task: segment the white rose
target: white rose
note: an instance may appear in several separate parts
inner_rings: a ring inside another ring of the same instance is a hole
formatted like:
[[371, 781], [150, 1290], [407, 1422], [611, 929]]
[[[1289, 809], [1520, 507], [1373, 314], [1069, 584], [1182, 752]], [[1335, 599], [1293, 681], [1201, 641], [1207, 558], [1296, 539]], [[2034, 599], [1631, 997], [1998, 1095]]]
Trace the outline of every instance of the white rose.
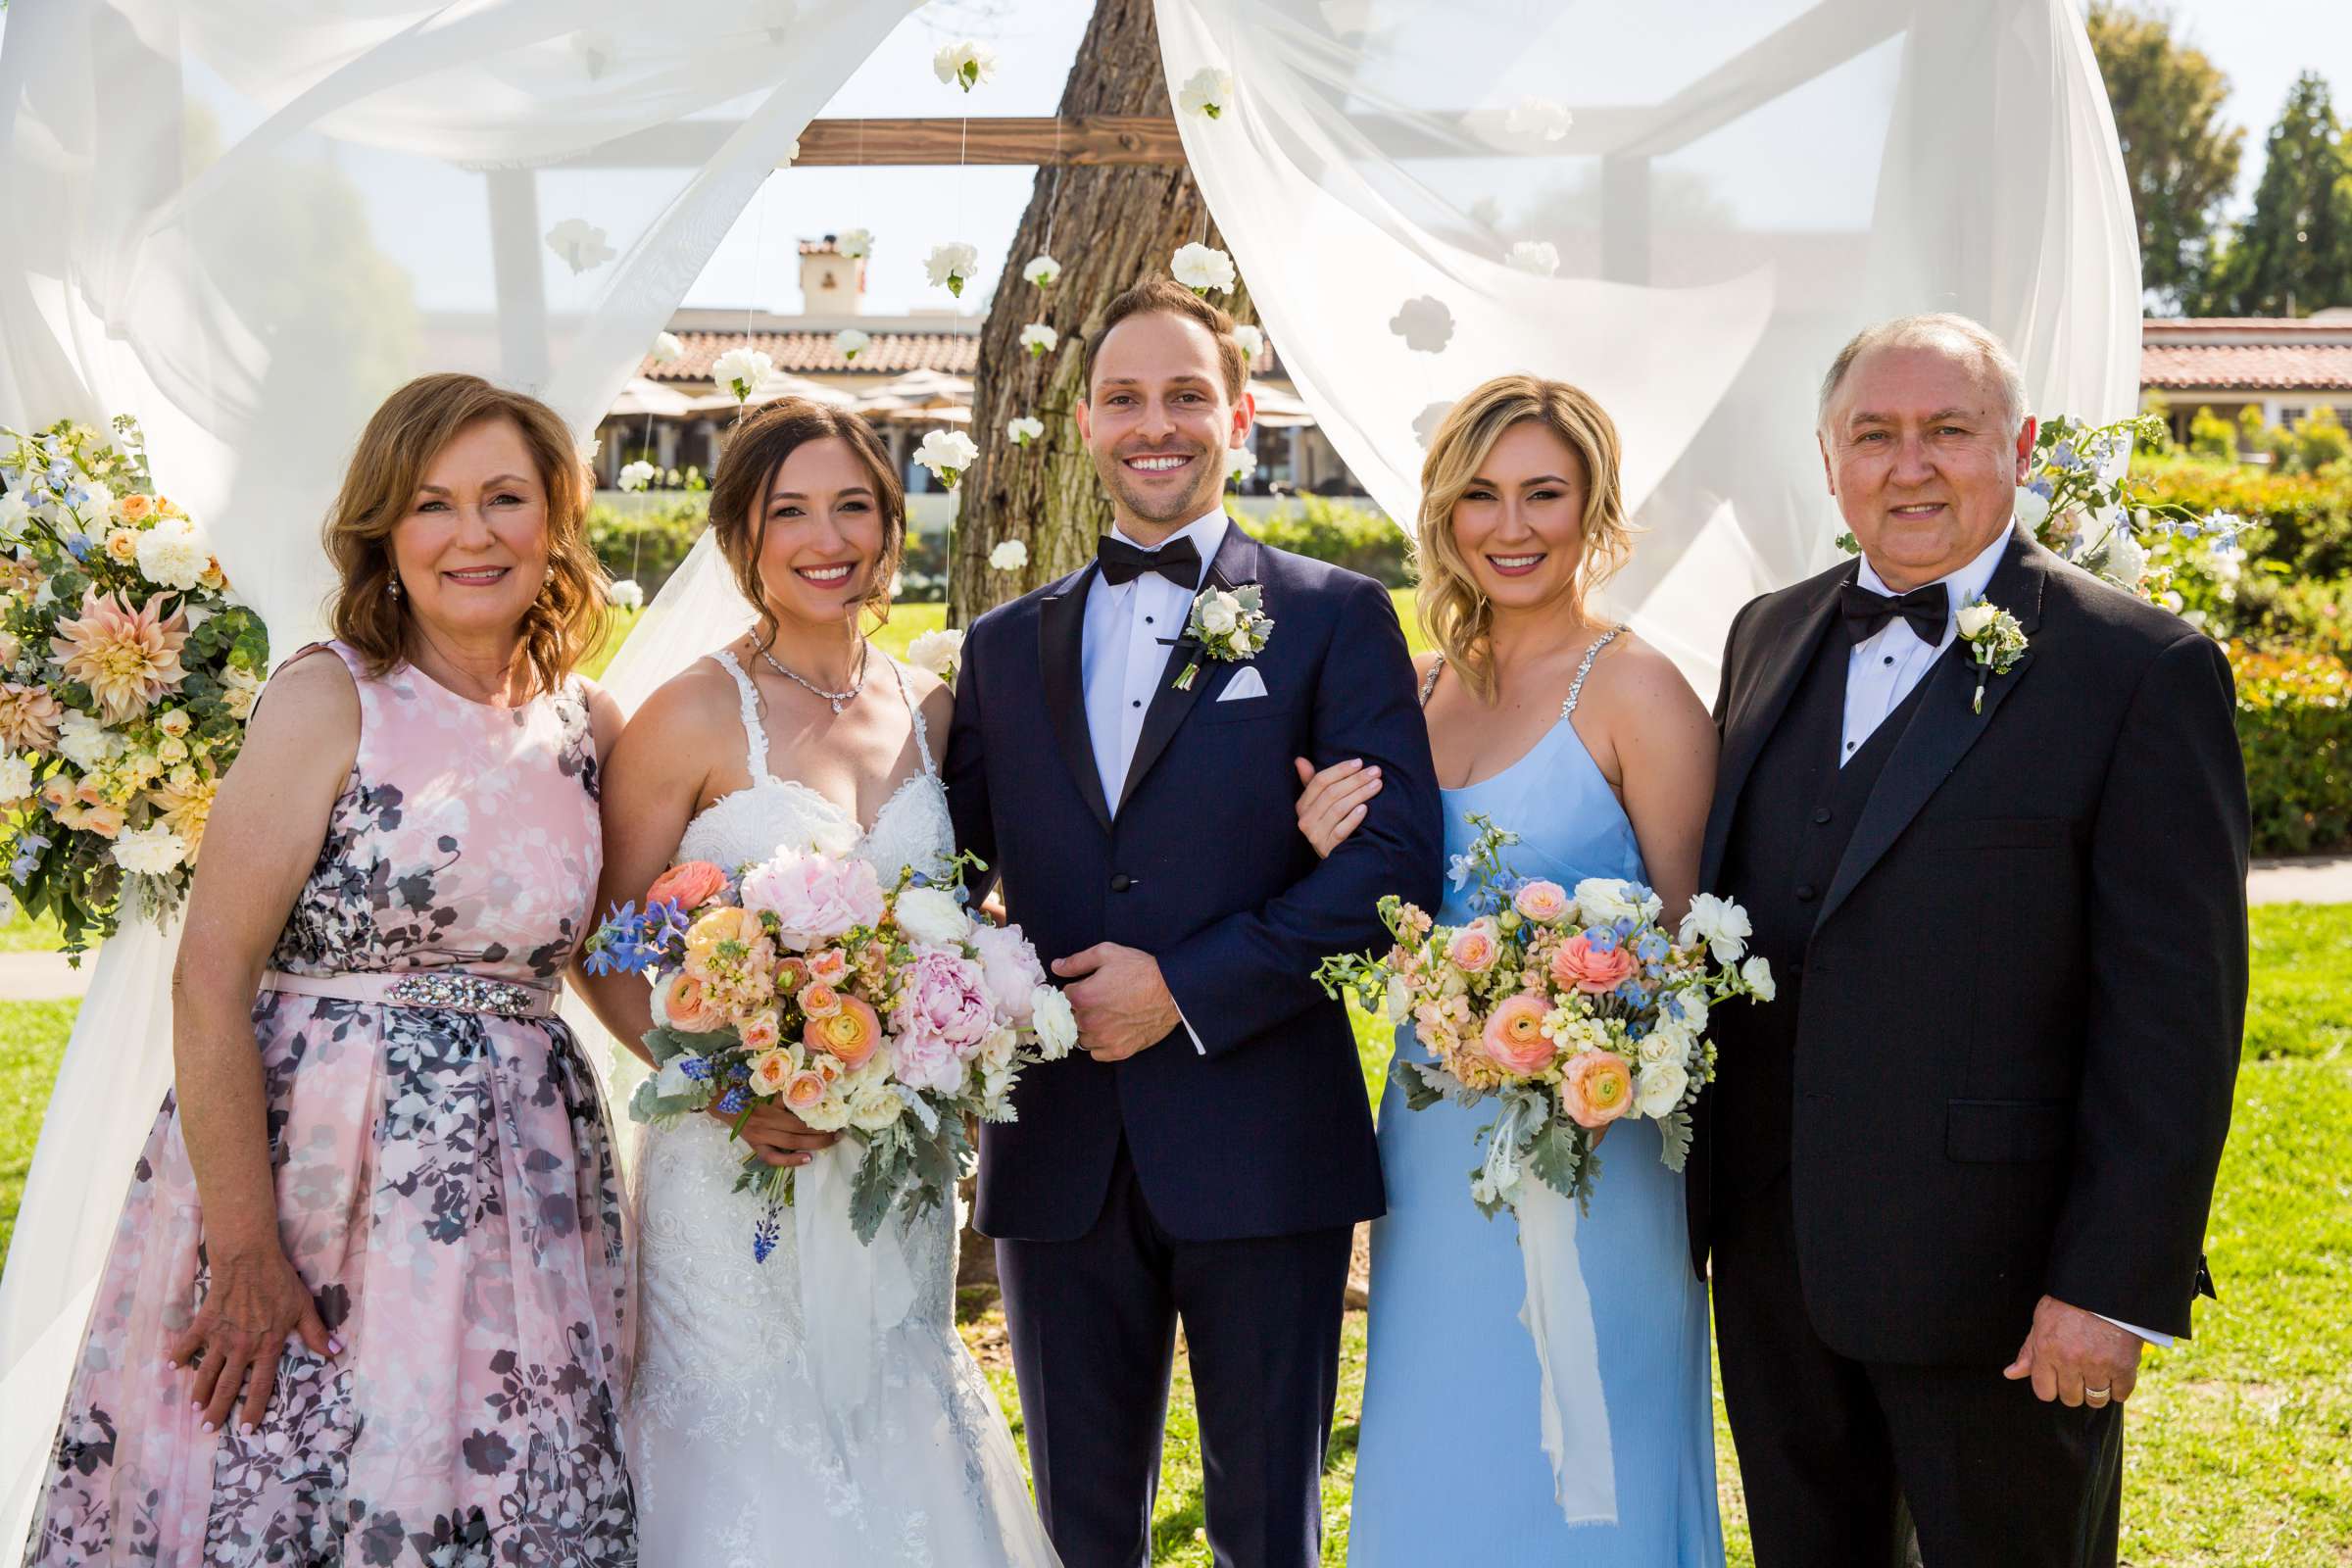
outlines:
[[1638, 1051], [1641, 1060], [1646, 1064], [1686, 1061], [1690, 1054], [1688, 1037], [1684, 1032], [1685, 1024], [1671, 1020], [1664, 1020], [1640, 1041]]
[[923, 632], [911, 640], [906, 653], [906, 662], [943, 680], [948, 680], [959, 658], [964, 632], [954, 629], [936, 629]]
[[685, 349], [681, 339], [672, 332], [664, 330], [657, 334], [649, 356], [655, 365], [663, 366], [675, 363], [684, 357]]
[[850, 1125], [851, 1115], [848, 1103], [838, 1092], [829, 1091], [815, 1104], [795, 1113], [811, 1129], [818, 1132], [838, 1132]]
[[976, 40], [964, 39], [944, 45], [934, 54], [934, 73], [943, 84], [957, 86], [967, 93], [974, 87], [993, 78], [998, 67], [998, 58], [994, 50]]
[[121, 755], [126, 750], [126, 742], [120, 734], [108, 728], [92, 715], [78, 711], [68, 711], [60, 722], [57, 750], [69, 762], [85, 771], [95, 768]]
[[975, 247], [967, 243], [951, 242], [934, 247], [926, 258], [925, 265], [928, 280], [934, 285], [944, 285], [958, 298], [965, 281], [977, 270], [978, 255]]
[[1200, 115], [1208, 120], [1218, 119], [1231, 98], [1234, 82], [1231, 73], [1212, 67], [1203, 67], [1193, 74], [1178, 91], [1177, 106], [1181, 111]]
[[1002, 570], [1017, 570], [1027, 566], [1029, 560], [1029, 553], [1025, 542], [1017, 539], [1002, 541], [992, 551], [989, 558], [989, 564], [992, 568]]
[[195, 589], [211, 562], [211, 550], [192, 523], [184, 518], [165, 518], [137, 537], [136, 556], [141, 573], [160, 586], [184, 592]]
[[1043, 421], [1031, 416], [1021, 416], [1009, 419], [1005, 428], [1006, 436], [1017, 446], [1026, 446], [1030, 441], [1042, 438], [1045, 428]]
[[1213, 637], [1222, 637], [1231, 633], [1238, 623], [1240, 608], [1238, 600], [1231, 595], [1220, 591], [1212, 594], [1200, 610], [1200, 622], [1203, 630]]
[[1659, 1118], [1671, 1113], [1679, 1104], [1688, 1087], [1690, 1074], [1680, 1061], [1663, 1061], [1645, 1064], [1637, 1075], [1636, 1103], [1641, 1112], [1647, 1117]]
[[1513, 244], [1504, 258], [1507, 265], [1516, 270], [1535, 275], [1548, 277], [1556, 274], [1559, 265], [1559, 256], [1556, 246], [1548, 242], [1521, 240]]
[[844, 328], [835, 335], [834, 346], [846, 361], [853, 361], [871, 344], [870, 334], [858, 328]]
[[644, 603], [644, 593], [641, 585], [632, 579], [619, 579], [609, 584], [607, 590], [608, 602], [616, 609], [633, 610], [641, 608]]
[[2050, 501], [2028, 487], [2019, 487], [2015, 492], [2013, 502], [2013, 518], [2031, 533], [2037, 533], [2050, 512]]
[[1242, 348], [1248, 364], [1253, 365], [1263, 352], [1265, 340], [1261, 329], [1255, 325], [1244, 323], [1235, 325], [1233, 335]]
[[972, 920], [953, 895], [941, 889], [928, 887], [910, 887], [899, 894], [895, 906], [895, 915], [899, 928], [909, 942], [918, 945], [959, 943], [969, 934]]
[[1235, 656], [1247, 657], [1252, 651], [1250, 633], [1247, 628], [1237, 625], [1227, 639], [1227, 646]]
[[1044, 1059], [1049, 1061], [1062, 1059], [1077, 1046], [1078, 1030], [1073, 1010], [1062, 991], [1051, 985], [1040, 985], [1033, 994], [1031, 1001], [1032, 1019]]
[[1170, 264], [1172, 272], [1176, 279], [1199, 294], [1232, 290], [1238, 278], [1238, 273], [1227, 252], [1199, 243], [1189, 243], [1175, 252]]
[[737, 347], [721, 354], [712, 364], [711, 376], [715, 385], [741, 402], [774, 373], [774, 362], [765, 352], [745, 347]]
[[648, 488], [659, 471], [651, 463], [640, 460], [622, 466], [617, 475], [618, 488], [625, 492], [638, 492]]
[[1018, 343], [1037, 357], [1054, 350], [1057, 342], [1057, 334], [1051, 325], [1041, 322], [1034, 322], [1023, 325], [1018, 335]]
[[905, 1102], [881, 1083], [860, 1084], [850, 1094], [847, 1103], [849, 1123], [860, 1130], [871, 1132], [881, 1131], [896, 1122], [905, 1108]]
[[1586, 878], [1577, 883], [1571, 894], [1580, 916], [1587, 924], [1611, 924], [1620, 919], [1639, 920], [1642, 916], [1642, 906], [1635, 898], [1635, 885], [1619, 879]]
[[165, 824], [158, 822], [144, 828], [124, 830], [115, 841], [110, 853], [117, 864], [128, 871], [161, 877], [182, 863], [186, 857], [186, 841]]
[[865, 258], [870, 254], [872, 243], [871, 230], [859, 227], [843, 231], [838, 237], [837, 244], [840, 254], [847, 258], [856, 259]]
[[1955, 616], [1959, 634], [1965, 638], [1974, 638], [1986, 629], [1992, 622], [1997, 612], [1991, 605], [1980, 602], [1962, 607]]
[[1735, 963], [1744, 955], [1746, 940], [1753, 932], [1746, 912], [1735, 903], [1702, 893], [1695, 896], [1681, 925], [1678, 941], [1686, 946], [1703, 938], [1717, 962]]
[[1060, 264], [1049, 254], [1041, 253], [1025, 264], [1022, 274], [1025, 281], [1041, 288], [1051, 287], [1060, 274], [1062, 270]]
[[2119, 523], [2110, 534], [2106, 552], [2105, 574], [2128, 587], [2136, 585], [2144, 574], [2148, 564], [2147, 553], [2132, 529]]
[[33, 790], [33, 773], [30, 760], [14, 753], [0, 754], [0, 805], [13, 804], [30, 795]]
[[1758, 1001], [1768, 1003], [1777, 998], [1777, 985], [1767, 959], [1760, 956], [1752, 956], [1745, 960], [1740, 969], [1741, 978]]

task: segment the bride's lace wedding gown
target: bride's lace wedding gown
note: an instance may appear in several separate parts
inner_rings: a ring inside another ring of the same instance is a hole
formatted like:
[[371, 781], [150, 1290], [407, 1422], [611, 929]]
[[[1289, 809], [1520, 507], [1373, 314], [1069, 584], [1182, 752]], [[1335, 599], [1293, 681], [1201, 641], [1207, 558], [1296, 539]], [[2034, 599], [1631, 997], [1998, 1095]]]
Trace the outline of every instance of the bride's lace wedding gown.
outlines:
[[[733, 1190], [745, 1150], [711, 1117], [645, 1131], [637, 1162], [640, 1319], [637, 1367], [625, 1421], [628, 1460], [638, 1492], [641, 1560], [653, 1568], [765, 1568], [779, 1564], [1035, 1568], [1055, 1563], [993, 1395], [953, 1326], [956, 1215], [936, 1209], [900, 1236], [889, 1226], [875, 1245], [903, 1247], [914, 1299], [901, 1322], [881, 1330], [868, 1392], [853, 1410], [827, 1399], [812, 1342], [841, 1343], [845, 1329], [870, 1345], [870, 1323], [809, 1324], [804, 1301], [837, 1313], [858, 1309], [828, 1298], [825, 1279], [804, 1281], [792, 1216], [764, 1262], [755, 1261], [750, 1240], [766, 1200]], [[868, 858], [889, 886], [905, 865], [935, 872], [954, 856], [951, 819], [920, 713], [908, 700], [922, 764], [862, 830], [850, 812], [804, 784], [772, 775], [754, 684], [724, 652], [712, 656], [739, 685], [752, 784], [715, 802], [690, 821], [676, 855], [732, 868], [797, 843]], [[855, 1158], [847, 1139], [819, 1159]]]

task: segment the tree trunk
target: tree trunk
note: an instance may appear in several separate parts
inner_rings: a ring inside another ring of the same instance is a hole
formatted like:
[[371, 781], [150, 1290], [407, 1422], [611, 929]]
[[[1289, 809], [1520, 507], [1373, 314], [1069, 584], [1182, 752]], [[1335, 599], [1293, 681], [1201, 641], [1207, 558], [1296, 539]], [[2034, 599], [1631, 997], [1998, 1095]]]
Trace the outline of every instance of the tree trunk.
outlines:
[[[1176, 249], [1197, 239], [1222, 246], [1188, 168], [1064, 166], [1041, 168], [981, 336], [971, 431], [980, 454], [963, 480], [950, 567], [948, 621], [963, 626], [985, 610], [1079, 567], [1111, 522], [1110, 508], [1071, 415], [1082, 396], [1082, 345], [1113, 296], [1150, 275], [1164, 273]], [[1058, 106], [1060, 117], [1171, 113], [1151, 0], [1099, 0]], [[1063, 270], [1049, 290], [1024, 281], [1021, 270], [1040, 252], [1054, 255]], [[1042, 320], [1059, 335], [1054, 350], [1035, 358], [1017, 341], [1023, 325]], [[989, 567], [991, 551], [1007, 539], [1026, 543], [1029, 564], [1011, 572]], [[1016, 448], [1004, 433], [1007, 420], [1024, 414], [1044, 422], [1045, 434]], [[1253, 319], [1245, 288], [1211, 298], [1245, 321]]]

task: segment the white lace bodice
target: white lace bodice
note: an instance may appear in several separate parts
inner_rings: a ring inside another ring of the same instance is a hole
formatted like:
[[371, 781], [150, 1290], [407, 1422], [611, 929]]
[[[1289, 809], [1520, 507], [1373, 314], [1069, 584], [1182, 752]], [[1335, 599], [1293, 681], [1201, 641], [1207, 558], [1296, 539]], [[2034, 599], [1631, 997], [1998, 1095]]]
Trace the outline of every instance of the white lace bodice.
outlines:
[[923, 717], [895, 660], [889, 662], [909, 711], [921, 765], [882, 806], [870, 826], [860, 828], [851, 811], [801, 781], [778, 777], [768, 770], [768, 745], [760, 716], [758, 690], [733, 656], [723, 650], [711, 656], [738, 684], [751, 785], [719, 798], [693, 818], [679, 843], [678, 859], [704, 859], [730, 869], [769, 857], [786, 842], [800, 842], [831, 853], [856, 855], [872, 862], [887, 888], [905, 866], [938, 878], [954, 855], [953, 828]]
[[[1053, 1568], [1054, 1554], [1031, 1508], [1003, 1416], [953, 1324], [957, 1215], [935, 1210], [879, 1245], [903, 1245], [916, 1298], [905, 1320], [884, 1333], [881, 1385], [852, 1420], [830, 1409], [811, 1375], [800, 1254], [789, 1218], [764, 1261], [755, 1261], [750, 1239], [768, 1204], [734, 1186], [745, 1149], [713, 1118], [698, 1115], [643, 1131], [636, 1167], [639, 1353], [624, 1423], [638, 1504], [642, 1561], [754, 1568], [785, 1559], [924, 1568]], [[888, 885], [905, 865], [939, 876], [953, 858], [953, 831], [923, 719], [895, 662], [891, 664], [911, 715], [922, 768], [898, 788], [868, 824], [806, 784], [771, 774], [756, 687], [725, 652], [711, 656], [738, 683], [751, 784], [716, 801], [690, 821], [677, 855], [735, 868], [794, 842], [869, 859]], [[818, 1157], [855, 1158], [847, 1143]]]

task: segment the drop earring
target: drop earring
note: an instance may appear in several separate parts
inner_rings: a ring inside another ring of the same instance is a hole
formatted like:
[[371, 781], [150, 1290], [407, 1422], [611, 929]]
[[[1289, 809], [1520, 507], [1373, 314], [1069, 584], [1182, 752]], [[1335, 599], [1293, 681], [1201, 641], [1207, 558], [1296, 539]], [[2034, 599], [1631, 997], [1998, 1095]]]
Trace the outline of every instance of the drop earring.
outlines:
[[397, 601], [402, 598], [403, 590], [401, 579], [395, 574], [389, 580], [387, 591], [388, 595], [392, 600]]

